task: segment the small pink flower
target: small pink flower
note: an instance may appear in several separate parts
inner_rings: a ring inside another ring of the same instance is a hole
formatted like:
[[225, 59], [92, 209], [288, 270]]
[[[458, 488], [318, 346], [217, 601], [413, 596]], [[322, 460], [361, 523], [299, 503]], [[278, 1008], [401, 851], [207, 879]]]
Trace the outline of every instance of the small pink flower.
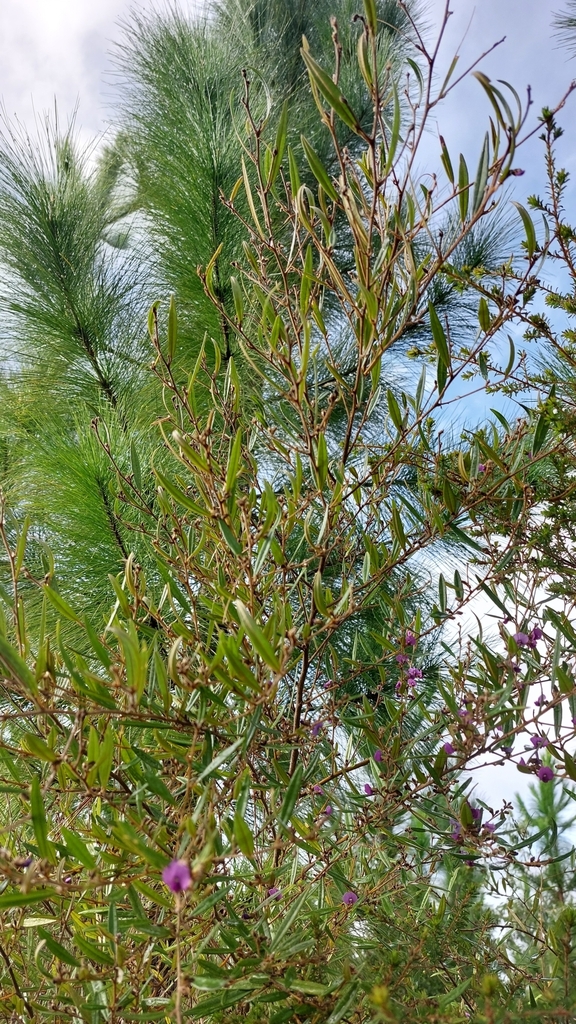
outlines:
[[374, 791], [371, 785], [367, 783], [367, 784], [364, 785], [364, 793], [368, 796], [372, 796], [374, 792]]
[[188, 864], [182, 860], [174, 860], [162, 871], [162, 880], [172, 892], [178, 893], [189, 888], [192, 884], [192, 880]]
[[383, 755], [381, 750], [377, 749], [374, 753], [373, 757], [376, 762], [381, 763], [383, 759]]
[[343, 894], [342, 898], [342, 902], [347, 906], [351, 906], [355, 904], [358, 900], [358, 896], [350, 891]]
[[552, 769], [548, 766], [542, 766], [538, 772], [538, 778], [544, 783], [551, 781], [554, 777], [554, 773]]

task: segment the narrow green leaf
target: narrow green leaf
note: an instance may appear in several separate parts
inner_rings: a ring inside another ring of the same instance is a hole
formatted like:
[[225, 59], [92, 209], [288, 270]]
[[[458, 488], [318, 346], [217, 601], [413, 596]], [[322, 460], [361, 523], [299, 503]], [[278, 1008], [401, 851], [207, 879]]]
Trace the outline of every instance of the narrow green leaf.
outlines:
[[485, 332], [489, 331], [491, 326], [492, 320], [486, 299], [482, 296], [479, 301], [478, 316], [481, 329]]
[[75, 957], [59, 943], [43, 928], [39, 927], [37, 931], [38, 936], [44, 941], [46, 947], [56, 958], [70, 966], [81, 967], [80, 961]]
[[223, 538], [230, 549], [237, 557], [241, 556], [243, 552], [242, 546], [236, 537], [231, 527], [222, 519], [218, 519], [218, 525]]
[[487, 182], [489, 166], [489, 138], [488, 133], [486, 133], [479, 161], [474, 187], [472, 203], [472, 212], [473, 216], [477, 212], [481, 205], [483, 200]]
[[252, 643], [255, 649], [265, 663], [276, 672], [280, 672], [280, 662], [270, 642], [256, 622], [244, 604], [239, 599], [233, 602], [239, 617], [240, 624]]
[[316, 85], [321, 94], [340, 119], [353, 131], [357, 134], [361, 134], [361, 127], [347, 100], [343, 95], [339, 87], [333, 80], [315, 60], [310, 53], [307, 41], [304, 36], [303, 45], [300, 52], [305, 63], [312, 83]]
[[302, 788], [303, 767], [300, 762], [296, 767], [288, 785], [281, 808], [278, 815], [278, 819], [284, 826], [288, 825]]
[[97, 864], [95, 857], [91, 854], [84, 842], [77, 833], [73, 832], [65, 827], [62, 827], [60, 831], [63, 840], [71, 856], [85, 867], [92, 870], [96, 868]]
[[467, 165], [464, 156], [460, 154], [458, 183], [460, 216], [463, 223], [465, 222], [467, 216], [469, 203], [469, 177]]
[[540, 451], [543, 446], [550, 428], [550, 424], [547, 412], [542, 412], [538, 420], [534, 434], [532, 445], [532, 455], [535, 456]]
[[320, 159], [307, 139], [302, 134], [301, 141], [307, 161], [314, 176], [329, 198], [334, 202], [338, 202], [338, 195]]
[[233, 829], [235, 839], [239, 849], [246, 857], [252, 857], [254, 850], [254, 838], [252, 832], [243, 815], [236, 812], [234, 816]]
[[529, 213], [521, 204], [515, 201], [511, 202], [515, 206], [519, 213], [523, 223], [526, 235], [526, 241], [528, 253], [530, 258], [534, 255], [537, 247], [535, 228]]
[[449, 345], [442, 325], [432, 302], [429, 302], [428, 307], [434, 344], [436, 348], [439, 358], [444, 364], [448, 370], [451, 364]]
[[203, 770], [198, 777], [197, 781], [198, 783], [202, 781], [218, 769], [220, 765], [227, 761], [243, 742], [243, 737], [241, 737], [232, 744], [223, 750], [219, 752]]

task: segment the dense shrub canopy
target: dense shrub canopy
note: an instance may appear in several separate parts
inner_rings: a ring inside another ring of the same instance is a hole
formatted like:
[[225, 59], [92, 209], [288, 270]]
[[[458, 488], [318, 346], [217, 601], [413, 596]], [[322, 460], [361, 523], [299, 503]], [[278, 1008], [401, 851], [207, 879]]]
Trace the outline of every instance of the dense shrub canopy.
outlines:
[[[558, 108], [540, 116], [548, 191], [506, 214], [504, 192], [530, 124], [514, 89], [476, 73], [494, 114], [481, 132], [478, 168], [440, 142], [437, 175], [420, 174], [418, 145], [458, 78], [435, 79], [440, 40], [425, 44], [417, 6], [389, 0], [310, 5], [232, 0], [192, 24], [177, 13], [136, 18], [119, 59], [123, 77], [117, 133], [95, 169], [77, 151], [72, 134], [51, 133], [42, 147], [8, 131], [0, 148], [0, 251], [8, 360], [3, 372], [0, 621], [0, 1018], [11, 1021], [348, 1022], [570, 1021], [574, 1013], [574, 856], [567, 839], [576, 773], [572, 564], [574, 240], [563, 208], [568, 176], [555, 165]], [[512, 424], [501, 415], [448, 439], [435, 423], [463, 383], [520, 397], [522, 415]], [[516, 767], [535, 781], [530, 803], [492, 807], [473, 792], [483, 765]], [[565, 292], [540, 283], [545, 259], [562, 268]], [[510, 339], [519, 329], [539, 346], [541, 369]]]

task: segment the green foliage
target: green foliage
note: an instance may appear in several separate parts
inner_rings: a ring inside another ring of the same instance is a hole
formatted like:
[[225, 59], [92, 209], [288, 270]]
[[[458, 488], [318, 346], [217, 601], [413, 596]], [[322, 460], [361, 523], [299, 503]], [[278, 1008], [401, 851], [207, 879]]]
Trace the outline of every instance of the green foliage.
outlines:
[[[520, 208], [527, 241], [517, 259], [496, 270], [471, 259], [511, 168], [525, 113], [511, 114], [506, 94], [480, 75], [495, 114], [474, 177], [441, 146], [448, 191], [418, 179], [418, 142], [449, 85], [436, 89], [436, 50], [421, 52], [425, 75], [405, 47], [393, 47], [392, 28], [417, 30], [407, 6], [366, 0], [362, 17], [330, 31], [334, 65], [320, 44], [328, 28], [303, 5], [221, 3], [212, 22], [189, 24], [177, 14], [135, 21], [136, 36], [122, 58], [130, 68], [123, 129], [96, 173], [82, 168], [56, 138], [52, 165], [29, 149], [3, 153], [6, 228], [3, 255], [17, 285], [6, 307], [31, 344], [44, 324], [40, 359], [23, 348], [5, 380], [6, 492], [0, 510], [3, 561], [0, 588], [0, 832], [0, 1013], [6, 1020], [307, 1022], [553, 1022], [574, 1016], [572, 906], [556, 907], [567, 891], [568, 858], [557, 842], [557, 823], [574, 795], [558, 781], [574, 778], [574, 632], [569, 609], [541, 611], [540, 577], [531, 580], [524, 546], [541, 499], [533, 467], [557, 459], [563, 435], [548, 404], [511, 427], [505, 419], [464, 433], [458, 447], [444, 445], [433, 424], [456, 382], [472, 374], [518, 385], [514, 347], [506, 371], [493, 368], [488, 347], [499, 331], [529, 315], [521, 301], [543, 253], [526, 209]], [[469, 772], [481, 763], [499, 766], [507, 760], [539, 780], [538, 806], [518, 822], [473, 797]], [[129, 251], [110, 259], [108, 230], [138, 209], [143, 278], [178, 295], [150, 308], [147, 334]], [[43, 367], [87, 370], [71, 409], [49, 395], [41, 416], [38, 395]], [[480, 594], [504, 617], [497, 634], [450, 626]], [[388, 362], [410, 339], [421, 339], [419, 382], [391, 382]], [[452, 335], [454, 297], [474, 311], [470, 346]], [[137, 294], [125, 350], [114, 332], [127, 311], [122, 281]], [[468, 565], [447, 572], [449, 539], [466, 549]], [[301, 118], [302, 149], [281, 96], [282, 81]], [[259, 56], [262, 78], [237, 77], [243, 55]], [[501, 896], [516, 887], [501, 916], [483, 899], [487, 888]], [[15, 222], [22, 215], [28, 247], [17, 251]], [[532, 847], [546, 869], [536, 893]], [[306, 29], [300, 64], [292, 43]], [[104, 616], [101, 581], [111, 570]], [[42, 511], [42, 491], [61, 488]], [[229, 25], [246, 25], [238, 45]]]

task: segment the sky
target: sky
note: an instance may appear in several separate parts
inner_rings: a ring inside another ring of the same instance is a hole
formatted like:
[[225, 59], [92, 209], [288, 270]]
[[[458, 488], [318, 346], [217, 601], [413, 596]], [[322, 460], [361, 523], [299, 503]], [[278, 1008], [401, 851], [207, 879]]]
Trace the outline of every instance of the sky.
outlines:
[[[86, 144], [107, 130], [113, 95], [109, 50], [124, 36], [119, 22], [128, 20], [131, 8], [148, 11], [160, 6], [152, 0], [134, 4], [119, 0], [2, 0], [0, 7], [0, 95], [7, 117], [18, 120], [33, 134], [35, 118], [58, 106], [60, 121], [65, 124], [77, 106], [77, 125]], [[553, 106], [561, 99], [572, 77], [576, 77], [576, 61], [570, 62], [551, 33], [553, 14], [561, 8], [563, 0], [452, 0], [441, 65], [445, 70], [456, 52], [460, 55], [457, 74], [505, 35], [505, 41], [479, 64], [481, 69], [493, 79], [508, 79], [524, 98], [530, 84], [534, 102], [528, 126], [533, 127], [543, 105]], [[429, 133], [425, 146], [436, 161], [438, 153], [437, 135], [441, 131], [456, 164], [459, 150], [464, 152], [470, 166], [475, 167], [487, 117], [491, 109], [480, 85], [472, 78], [462, 83], [438, 113], [438, 123]], [[517, 165], [526, 169], [526, 175], [515, 179], [516, 198], [521, 202], [533, 191], [543, 191], [541, 145], [535, 138], [519, 153]], [[481, 789], [490, 800], [510, 799], [517, 789], [526, 790], [527, 777], [496, 767], [483, 775]], [[576, 148], [568, 136], [560, 146], [561, 164], [574, 171]], [[438, 26], [446, 0], [431, 0], [427, 6], [431, 31]], [[576, 117], [576, 93], [559, 120], [569, 126]], [[182, 0], [180, 7], [191, 12], [201, 0]]]
[[[32, 126], [34, 114], [52, 110], [56, 99], [63, 122], [79, 103], [78, 123], [87, 139], [106, 129], [113, 86], [105, 73], [110, 71], [109, 49], [123, 34], [118, 22], [129, 17], [131, 7], [146, 11], [160, 6], [152, 0], [134, 4], [119, 0], [5, 0], [0, 6], [0, 94], [9, 117], [16, 115], [27, 126]], [[452, 14], [446, 36], [444, 66], [448, 65], [454, 52], [460, 52], [459, 70], [505, 35], [507, 40], [482, 63], [482, 69], [491, 77], [510, 80], [522, 95], [529, 83], [533, 89], [535, 113], [546, 103], [552, 105], [560, 98], [572, 76], [576, 76], [576, 62], [569, 62], [554, 40], [550, 28], [554, 12], [562, 5], [562, 0], [451, 0]], [[485, 118], [490, 109], [479, 85], [473, 80], [462, 85], [439, 114], [440, 126], [450, 148], [457, 145], [472, 157], [478, 142], [478, 121]], [[429, 0], [429, 23], [437, 25], [445, 0]], [[180, 6], [189, 11], [199, 4], [200, 0], [181, 0]]]

